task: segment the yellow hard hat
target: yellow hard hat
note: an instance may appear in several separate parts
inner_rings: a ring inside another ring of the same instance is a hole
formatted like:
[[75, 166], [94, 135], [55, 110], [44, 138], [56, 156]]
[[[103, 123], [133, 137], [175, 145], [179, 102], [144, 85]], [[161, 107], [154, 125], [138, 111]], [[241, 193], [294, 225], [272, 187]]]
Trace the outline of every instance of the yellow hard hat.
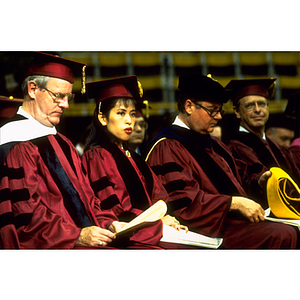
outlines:
[[277, 218], [292, 219], [300, 219], [300, 190], [298, 186], [290, 176], [284, 171], [280, 168], [276, 167], [273, 167], [269, 170], [272, 172], [272, 176], [268, 179], [267, 184], [267, 197], [269, 205], [271, 211]]

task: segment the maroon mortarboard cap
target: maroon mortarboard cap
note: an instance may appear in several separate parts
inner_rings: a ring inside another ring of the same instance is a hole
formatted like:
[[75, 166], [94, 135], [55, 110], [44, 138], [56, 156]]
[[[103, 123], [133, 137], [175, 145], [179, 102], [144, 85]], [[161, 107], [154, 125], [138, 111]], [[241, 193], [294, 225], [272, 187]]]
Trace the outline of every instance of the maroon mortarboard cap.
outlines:
[[137, 76], [133, 75], [124, 77], [108, 79], [99, 81], [86, 83], [87, 93], [88, 97], [96, 99], [96, 103], [102, 102], [108, 99], [113, 98], [131, 98], [137, 101], [142, 97], [142, 89], [140, 84], [137, 80]]
[[257, 95], [262, 96], [269, 99], [273, 96], [275, 88], [275, 84], [276, 78], [266, 78], [264, 79], [236, 79], [232, 80], [227, 84], [225, 88], [228, 92], [232, 101], [234, 106], [237, 104], [240, 99], [246, 96], [251, 95]]
[[35, 75], [39, 75], [52, 77], [62, 79], [67, 81], [73, 84], [76, 76], [81, 77], [82, 81], [82, 93], [86, 92], [85, 91], [85, 69], [86, 65], [82, 63], [63, 58], [58, 56], [46, 53], [38, 52], [33, 52], [33, 59], [26, 73], [26, 76]]
[[225, 103], [230, 99], [224, 87], [209, 75], [208, 76], [200, 75], [194, 75], [190, 74], [192, 75], [188, 75], [180, 76], [179, 79], [178, 90], [182, 93], [191, 98], [195, 100], [204, 101], [208, 101], [218, 103]]
[[15, 115], [19, 106], [22, 104], [23, 100], [23, 99], [14, 98], [12, 97], [0, 96], [0, 117], [3, 118], [10, 118]]

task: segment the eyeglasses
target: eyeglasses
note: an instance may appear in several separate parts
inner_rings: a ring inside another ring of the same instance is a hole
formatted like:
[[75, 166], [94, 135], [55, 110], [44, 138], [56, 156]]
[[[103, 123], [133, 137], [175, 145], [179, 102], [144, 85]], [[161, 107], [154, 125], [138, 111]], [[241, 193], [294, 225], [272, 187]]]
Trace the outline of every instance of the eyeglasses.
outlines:
[[265, 101], [261, 100], [263, 101], [257, 101], [249, 102], [245, 104], [241, 104], [247, 111], [251, 111], [255, 109], [256, 107], [256, 103], [257, 105], [260, 109], [264, 109], [268, 107], [269, 103], [270, 102]]
[[135, 125], [136, 128], [138, 126], [142, 129], [147, 129], [148, 127], [148, 123], [144, 121], [141, 121], [137, 122], [136, 120]]
[[46, 88], [43, 89], [46, 90], [50, 95], [54, 97], [53, 100], [55, 103], [59, 103], [61, 102], [67, 97], [69, 102], [73, 100], [75, 95], [72, 93], [55, 93], [51, 91]]
[[205, 107], [200, 104], [195, 102], [192, 100], [191, 100], [195, 105], [200, 107], [206, 111], [209, 115], [209, 116], [213, 118], [214, 117], [215, 117], [219, 112], [221, 116], [223, 116], [225, 112], [223, 109], [217, 110], [211, 110]]

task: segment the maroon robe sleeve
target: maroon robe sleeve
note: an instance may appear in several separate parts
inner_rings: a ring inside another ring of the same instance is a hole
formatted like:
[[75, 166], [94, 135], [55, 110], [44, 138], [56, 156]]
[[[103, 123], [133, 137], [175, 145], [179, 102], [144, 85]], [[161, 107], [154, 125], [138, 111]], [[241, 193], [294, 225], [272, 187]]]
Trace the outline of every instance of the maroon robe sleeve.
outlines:
[[[229, 149], [231, 150], [232, 154], [236, 159], [237, 164], [241, 167], [244, 167], [244, 164], [248, 165], [247, 173], [247, 177], [243, 177], [243, 185], [248, 192], [251, 187], [251, 181], [256, 179], [257, 181], [261, 175], [270, 169], [262, 163], [258, 156], [253, 149], [241, 142], [236, 140], [231, 140], [228, 145]], [[296, 182], [300, 182], [300, 174], [299, 169], [295, 163], [295, 159], [293, 156], [292, 152], [284, 147], [277, 145], [285, 161], [290, 174]], [[267, 146], [267, 142], [265, 142], [267, 149], [272, 153], [271, 147]], [[277, 160], [273, 154], [274, 159], [276, 162], [278, 167], [281, 167]]]
[[231, 196], [225, 195], [220, 195], [200, 166], [190, 154], [179, 142], [169, 139], [165, 139], [157, 144], [151, 153], [147, 161], [163, 184], [169, 194], [168, 203], [169, 213], [177, 218], [182, 224], [187, 225], [190, 229], [209, 236], [219, 236], [225, 219], [231, 203]]
[[254, 150], [241, 142], [236, 140], [231, 140], [228, 144], [228, 148], [229, 148], [232, 154], [237, 160], [237, 162], [241, 164], [245, 163], [248, 165], [258, 164], [261, 167], [256, 169], [260, 171], [255, 172], [255, 176], [259, 176], [263, 173], [269, 169], [261, 163], [260, 160]]

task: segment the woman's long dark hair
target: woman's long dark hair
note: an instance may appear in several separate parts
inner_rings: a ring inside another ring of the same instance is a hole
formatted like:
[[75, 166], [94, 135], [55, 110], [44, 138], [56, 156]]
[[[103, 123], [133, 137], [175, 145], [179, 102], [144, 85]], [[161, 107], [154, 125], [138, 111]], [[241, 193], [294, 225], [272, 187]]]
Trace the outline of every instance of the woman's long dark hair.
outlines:
[[[100, 145], [103, 143], [103, 139], [109, 139], [110, 142], [115, 143], [117, 139], [107, 130], [106, 126], [103, 126], [99, 121], [98, 117], [99, 107], [99, 103], [95, 109], [92, 121], [91, 130], [87, 140], [87, 142], [84, 150], [87, 151], [87, 150]], [[129, 98], [112, 98], [106, 100], [101, 103], [101, 111], [108, 121], [110, 112], [115, 106], [119, 101], [125, 105], [127, 108], [130, 102], [136, 104], [136, 100]], [[128, 148], [127, 142], [123, 142], [123, 147]]]
[[[85, 149], [85, 151], [92, 148], [100, 146], [104, 148], [112, 154], [116, 163], [119, 172], [124, 181], [127, 190], [131, 199], [132, 206], [143, 210], [149, 207], [149, 203], [142, 183], [132, 165], [116, 144], [116, 138], [108, 131], [106, 127], [101, 124], [98, 119], [98, 115], [99, 107], [97, 106], [94, 113], [91, 130]], [[152, 195], [153, 179], [150, 169], [144, 160], [137, 154], [129, 149], [132, 157], [145, 178], [147, 183], [147, 191], [148, 195]], [[136, 102], [132, 99], [128, 98], [117, 98], [110, 101], [105, 101], [101, 106], [101, 111], [106, 118], [108, 119], [111, 110], [119, 100], [123, 101], [126, 107], [129, 105], [130, 101]], [[128, 149], [126, 144], [123, 143], [124, 148]]]

